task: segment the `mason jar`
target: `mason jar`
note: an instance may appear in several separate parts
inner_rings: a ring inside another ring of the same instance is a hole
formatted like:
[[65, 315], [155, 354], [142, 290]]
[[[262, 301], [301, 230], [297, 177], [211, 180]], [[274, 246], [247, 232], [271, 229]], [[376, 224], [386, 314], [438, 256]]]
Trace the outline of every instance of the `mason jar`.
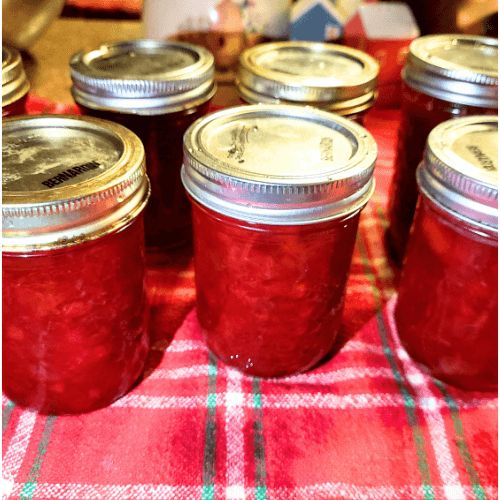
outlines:
[[440, 123], [450, 119], [471, 115], [498, 115], [498, 40], [487, 37], [452, 34], [423, 36], [413, 41], [410, 46], [407, 60], [403, 73], [403, 90], [400, 128], [399, 128], [394, 172], [389, 191], [389, 207], [388, 211], [389, 227], [386, 235], [390, 253], [398, 267], [402, 263], [418, 196], [418, 190], [415, 178], [416, 169], [423, 156], [427, 138], [432, 129]]
[[395, 314], [395, 319], [400, 339], [409, 355], [434, 377], [463, 389], [493, 391], [497, 389], [498, 369], [498, 117], [476, 116], [447, 121], [435, 127], [429, 136], [425, 157], [417, 171], [417, 179], [420, 195], [403, 268]]
[[71, 58], [70, 65], [73, 84], [71, 91], [75, 101], [84, 114], [106, 119], [122, 124], [137, 134], [145, 146], [147, 169], [151, 184], [151, 197], [145, 213], [146, 248], [162, 251], [184, 245], [192, 241], [190, 206], [180, 179], [180, 171], [182, 163], [182, 137], [189, 125], [207, 112], [210, 101], [216, 90], [214, 79], [214, 59], [211, 53], [202, 47], [185, 43], [141, 39], [103, 44], [89, 52], [80, 51]]
[[143, 213], [149, 194], [149, 183], [145, 171], [144, 147], [137, 136], [118, 124], [80, 116], [48, 115], [32, 116], [3, 119], [2, 184], [2, 293], [2, 362], [3, 392], [17, 405], [46, 414], [71, 414], [88, 412], [108, 405], [128, 391], [142, 374], [149, 345], [148, 312], [145, 291], [145, 255]]
[[240, 57], [236, 81], [236, 86], [243, 103], [282, 103], [311, 105], [354, 120], [362, 124], [365, 115], [376, 101], [379, 64], [373, 57], [357, 49], [335, 44], [300, 41], [284, 41], [257, 45], [245, 50]]
[[26, 114], [26, 103], [28, 96], [30, 85], [25, 72], [21, 56], [18, 50], [11, 46], [3, 44], [2, 47], [2, 117], [6, 117]]
[[182, 177], [193, 207], [194, 251], [197, 317], [209, 349], [223, 362], [247, 374], [263, 377], [278, 377], [306, 371], [321, 361], [330, 352], [341, 326], [345, 292], [360, 214], [374, 190], [373, 170], [377, 154], [376, 142], [363, 127], [352, 121], [312, 107], [271, 104], [239, 106], [214, 113], [195, 122], [185, 134]]

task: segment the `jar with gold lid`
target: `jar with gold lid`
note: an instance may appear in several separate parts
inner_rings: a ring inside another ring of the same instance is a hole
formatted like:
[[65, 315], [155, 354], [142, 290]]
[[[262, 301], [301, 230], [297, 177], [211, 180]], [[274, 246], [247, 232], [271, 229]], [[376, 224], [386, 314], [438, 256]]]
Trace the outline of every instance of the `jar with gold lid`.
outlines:
[[236, 82], [236, 86], [242, 100], [248, 103], [282, 103], [310, 105], [353, 119], [362, 124], [364, 116], [376, 101], [379, 64], [373, 57], [357, 49], [335, 44], [303, 41], [284, 41], [261, 44], [245, 50], [240, 56]]
[[160, 252], [191, 243], [192, 237], [190, 206], [180, 180], [180, 171], [182, 163], [182, 137], [189, 125], [208, 111], [209, 104], [216, 91], [214, 79], [214, 59], [211, 53], [203, 47], [179, 42], [141, 39], [103, 44], [90, 51], [79, 51], [70, 60], [71, 77], [73, 82], [71, 91], [75, 101], [84, 114], [114, 121], [125, 126], [135, 133], [143, 142], [146, 152], [147, 169], [151, 184], [151, 197], [145, 212], [146, 247]]
[[26, 103], [30, 86], [29, 82], [24, 69], [22, 58], [18, 50], [11, 46], [3, 44], [2, 47], [2, 117], [5, 117], [26, 114]]
[[67, 115], [33, 115], [3, 119], [2, 184], [2, 283], [3, 345], [2, 356], [3, 392], [16, 404], [42, 413], [59, 414], [83, 413], [108, 405], [128, 391], [141, 375], [148, 350], [149, 338], [147, 327], [148, 314], [145, 290], [145, 257], [143, 213], [149, 194], [149, 182], [145, 172], [144, 148], [138, 137], [123, 126], [102, 120]]

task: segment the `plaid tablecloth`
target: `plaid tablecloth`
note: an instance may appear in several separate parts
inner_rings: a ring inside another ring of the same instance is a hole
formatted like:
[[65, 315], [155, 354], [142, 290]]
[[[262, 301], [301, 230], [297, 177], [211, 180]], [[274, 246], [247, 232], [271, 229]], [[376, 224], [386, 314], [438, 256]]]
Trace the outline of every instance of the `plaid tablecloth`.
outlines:
[[[366, 125], [378, 142], [380, 152], [376, 169], [377, 191], [362, 214], [347, 292], [344, 324], [336, 356], [309, 373], [275, 380], [247, 377], [217, 361], [205, 348], [196, 318], [192, 258], [181, 255], [162, 262], [150, 262], [147, 279], [152, 308], [152, 346], [144, 378], [132, 391], [108, 408], [79, 416], [42, 416], [21, 409], [3, 397], [3, 499], [127, 499], [134, 500], [187, 499], [309, 500], [414, 499], [498, 499], [498, 406], [496, 394], [463, 392], [438, 382], [419, 371], [399, 344], [394, 328], [395, 274], [389, 265], [382, 240], [386, 222], [387, 188], [391, 173], [398, 112], [380, 111], [371, 114]], [[31, 111], [38, 111], [47, 104], [31, 98]], [[72, 111], [50, 103], [48, 111]]]

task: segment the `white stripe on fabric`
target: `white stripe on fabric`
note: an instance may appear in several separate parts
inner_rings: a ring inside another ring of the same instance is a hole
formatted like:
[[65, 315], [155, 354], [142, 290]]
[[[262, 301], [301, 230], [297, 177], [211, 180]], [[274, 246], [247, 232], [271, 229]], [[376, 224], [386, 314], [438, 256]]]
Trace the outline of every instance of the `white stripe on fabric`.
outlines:
[[193, 378], [202, 376], [206, 377], [208, 370], [208, 365], [194, 365], [170, 370], [162, 369], [156, 369], [149, 375], [147, 379], [166, 379], [173, 380], [189, 378]]
[[325, 373], [307, 373], [286, 377], [267, 380], [273, 382], [273, 384], [288, 383], [300, 384], [323, 385], [329, 385], [333, 383], [337, 383], [360, 378], [383, 378], [394, 379], [394, 376], [390, 368], [359, 367], [349, 367]]
[[[34, 493], [34, 498], [41, 497], [56, 500], [109, 500], [113, 499], [128, 500], [199, 500], [202, 496], [202, 486], [179, 486], [156, 484], [116, 485], [78, 484], [54, 484], [38, 483]], [[338, 500], [395, 500], [422, 499], [423, 495], [421, 485], [381, 486], [367, 486], [342, 483], [323, 483], [308, 486], [289, 488], [278, 488], [266, 487], [267, 500], [282, 500], [286, 499], [301, 500], [330, 500], [334, 498]], [[498, 487], [489, 485], [484, 487], [488, 498], [498, 498]], [[23, 489], [24, 484], [16, 484], [12, 491], [12, 496], [19, 496]], [[255, 493], [254, 488], [244, 488], [245, 498], [252, 498]], [[463, 488], [468, 498], [474, 498], [475, 494], [471, 487], [467, 486]], [[444, 494], [444, 488], [436, 485], [434, 489], [438, 498], [442, 498]], [[223, 491], [220, 486], [215, 485], [216, 498], [223, 496]]]
[[[435, 398], [429, 386], [432, 382], [430, 377], [422, 373], [408, 355], [401, 344], [398, 336], [394, 319], [394, 312], [396, 300], [392, 300], [388, 305], [387, 314], [391, 333], [396, 349], [396, 353], [403, 365], [404, 372], [409, 376], [407, 379], [414, 389], [417, 399], [427, 422], [435, 457], [440, 475], [444, 486], [443, 490], [445, 497], [449, 500], [465, 500], [466, 496], [449, 446], [444, 419], [439, 409], [440, 406], [445, 406], [445, 402]], [[419, 374], [426, 383], [414, 383], [415, 380], [419, 380]]]
[[20, 416], [13, 436], [3, 457], [2, 464], [2, 493], [7, 497], [14, 486], [16, 478], [20, 468], [31, 438], [37, 415], [35, 411], [24, 410]]
[[[262, 395], [262, 406], [268, 408], [295, 409], [307, 407], [329, 409], [339, 409], [343, 410], [349, 408], [360, 409], [386, 407], [404, 407], [405, 403], [400, 393], [389, 394], [389, 393], [375, 395], [371, 394], [358, 394], [336, 395], [318, 392], [313, 394], [309, 393], [290, 393], [279, 395]], [[129, 393], [112, 404], [111, 408], [167, 409], [171, 408], [186, 409], [206, 408], [206, 396], [151, 396]], [[229, 397], [220, 393], [216, 395], [216, 406], [234, 406], [234, 393]], [[482, 404], [482, 400], [466, 401], [456, 400], [457, 407], [461, 409], [474, 408]], [[238, 394], [238, 398], [243, 398], [242, 407], [253, 408], [252, 394]], [[428, 400], [420, 398], [416, 402], [418, 406], [428, 406]], [[438, 398], [435, 402], [438, 408], [446, 407], [446, 402]], [[497, 402], [487, 401], [488, 407], [496, 407]]]
[[225, 367], [221, 374], [226, 376], [227, 380], [227, 387], [225, 397], [226, 408], [225, 417], [226, 449], [226, 500], [245, 500], [245, 477], [244, 473], [245, 465], [244, 432], [244, 406], [250, 406], [249, 401], [245, 401], [245, 396], [242, 391], [242, 381], [243, 377], [240, 372], [233, 368]]
[[197, 350], [201, 350], [205, 351], [207, 349], [205, 344], [203, 341], [181, 340], [173, 340], [170, 344], [167, 350], [169, 352], [176, 352], [174, 353], [183, 352]]

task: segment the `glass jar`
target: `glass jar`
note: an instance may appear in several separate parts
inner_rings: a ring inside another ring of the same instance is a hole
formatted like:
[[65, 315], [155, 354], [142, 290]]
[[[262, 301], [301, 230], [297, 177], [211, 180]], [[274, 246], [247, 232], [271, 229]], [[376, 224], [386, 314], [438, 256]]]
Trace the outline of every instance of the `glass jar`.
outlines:
[[359, 50], [335, 44], [298, 41], [284, 41], [257, 45], [244, 51], [240, 57], [236, 81], [236, 86], [243, 102], [252, 103], [287, 103], [311, 105], [354, 120], [361, 124], [365, 115], [375, 102], [379, 64], [374, 58]]
[[3, 120], [2, 285], [3, 341], [2, 360], [3, 392], [16, 404], [46, 414], [70, 414], [88, 412], [108, 405], [126, 393], [142, 374], [150, 339], [147, 328], [148, 313], [145, 291], [145, 255], [143, 213], [149, 194], [149, 184], [145, 171], [144, 148], [137, 136], [122, 126], [101, 120], [67, 115], [33, 115]]
[[189, 243], [192, 239], [190, 206], [180, 179], [180, 171], [182, 163], [182, 137], [189, 125], [207, 112], [210, 101], [216, 90], [214, 79], [214, 60], [212, 54], [204, 48], [184, 43], [147, 40], [132, 40], [101, 45], [93, 51], [76, 53], [71, 59], [72, 96], [84, 114], [111, 120], [124, 125], [138, 135], [145, 147], [148, 174], [151, 184], [151, 197], [145, 212], [146, 248], [163, 251]]
[[26, 114], [26, 103], [30, 86], [24, 68], [22, 59], [20, 53], [13, 47], [4, 44], [2, 47], [2, 117], [6, 117]]
[[462, 118], [445, 122], [437, 126], [429, 136], [425, 158], [417, 170], [417, 179], [420, 195], [403, 268], [395, 314], [395, 320], [402, 344], [413, 359], [425, 366], [425, 370], [438, 379], [464, 389], [475, 390], [496, 390], [498, 375], [498, 117], [479, 116]]
[[373, 170], [377, 154], [376, 143], [364, 128], [349, 120], [321, 110], [301, 106], [260, 104], [240, 106], [217, 112], [196, 122], [185, 134], [185, 155], [182, 178], [193, 205], [193, 219], [197, 316], [209, 348], [219, 359], [249, 375], [275, 377], [306, 371], [322, 360], [332, 347], [340, 328], [346, 287], [360, 213], [374, 191]]
[[389, 226], [386, 236], [389, 251], [398, 267], [402, 263], [418, 196], [418, 190], [415, 178], [416, 169], [423, 156], [427, 138], [431, 130], [440, 123], [447, 120], [469, 115], [498, 114], [498, 39], [468, 35], [429, 35], [416, 39], [411, 43], [407, 61], [403, 73], [403, 88], [401, 121], [399, 130], [394, 172], [389, 193], [389, 206], [388, 210]]

